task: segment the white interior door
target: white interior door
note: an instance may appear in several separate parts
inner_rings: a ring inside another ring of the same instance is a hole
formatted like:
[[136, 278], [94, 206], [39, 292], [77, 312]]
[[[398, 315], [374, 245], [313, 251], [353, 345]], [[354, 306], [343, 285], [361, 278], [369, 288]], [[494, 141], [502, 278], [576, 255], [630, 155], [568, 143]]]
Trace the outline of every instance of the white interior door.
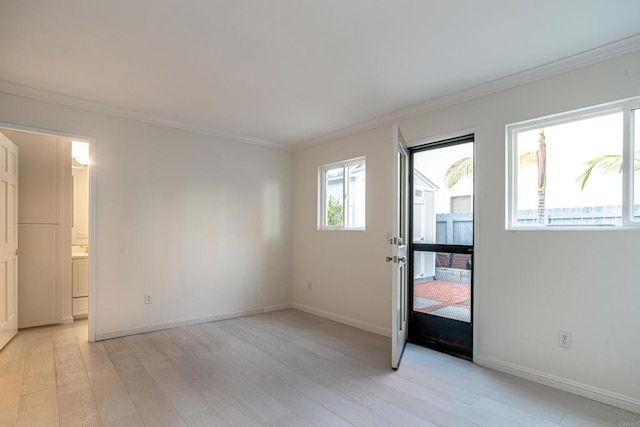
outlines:
[[0, 350], [17, 334], [18, 318], [17, 310], [18, 304], [17, 279], [17, 245], [18, 235], [17, 231], [18, 185], [18, 147], [0, 132]]
[[408, 150], [398, 126], [393, 126], [393, 198], [392, 235], [390, 242], [392, 249], [391, 257], [387, 257], [387, 261], [392, 263], [392, 354], [391, 365], [394, 369], [398, 368], [406, 342], [407, 332], [407, 288], [408, 284], [407, 269], [408, 214]]

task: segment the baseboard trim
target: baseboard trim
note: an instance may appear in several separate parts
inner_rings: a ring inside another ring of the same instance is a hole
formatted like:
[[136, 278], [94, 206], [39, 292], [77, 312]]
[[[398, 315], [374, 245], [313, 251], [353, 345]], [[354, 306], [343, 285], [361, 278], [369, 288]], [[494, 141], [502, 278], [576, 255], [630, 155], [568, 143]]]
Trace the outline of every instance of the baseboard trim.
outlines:
[[290, 306], [297, 310], [301, 311], [321, 317], [341, 323], [360, 329], [387, 337], [391, 337], [391, 330], [373, 324], [348, 317], [302, 304], [293, 302]]
[[59, 319], [55, 320], [49, 320], [32, 322], [24, 323], [18, 323], [18, 330], [22, 329], [26, 329], [36, 327], [47, 326], [60, 324], [64, 323], [62, 318]]
[[565, 391], [620, 408], [636, 413], [640, 413], [640, 399], [635, 398], [561, 377], [488, 357], [476, 356], [473, 362], [481, 366], [509, 374], [554, 388]]
[[263, 309], [256, 309], [207, 317], [186, 319], [159, 323], [136, 328], [106, 332], [100, 332], [96, 333], [96, 341], [104, 340], [138, 334], [186, 326], [241, 317], [263, 313]]
[[290, 303], [282, 303], [284, 304], [280, 304], [263, 307], [262, 312], [266, 313], [283, 310], [288, 309], [293, 307]]
[[72, 324], [74, 321], [74, 317], [72, 316], [67, 316], [62, 318], [62, 323], [65, 324]]

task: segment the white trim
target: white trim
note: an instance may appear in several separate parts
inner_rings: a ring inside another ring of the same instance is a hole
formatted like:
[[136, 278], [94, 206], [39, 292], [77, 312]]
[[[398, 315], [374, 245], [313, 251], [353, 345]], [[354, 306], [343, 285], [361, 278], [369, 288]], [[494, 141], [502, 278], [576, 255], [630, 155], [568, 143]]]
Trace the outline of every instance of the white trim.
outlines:
[[0, 122], [0, 128], [6, 130], [28, 133], [52, 137], [89, 142], [93, 138], [82, 135], [69, 133], [70, 132], [61, 132], [50, 130], [34, 127], [22, 125], [6, 122]]
[[634, 230], [640, 230], [640, 225], [633, 223], [628, 225], [620, 224], [611, 224], [577, 225], [573, 226], [569, 224], [565, 225], [555, 225], [533, 226], [516, 226], [505, 229], [508, 231], [521, 231], [525, 232], [532, 231], [610, 231], [614, 232], [621, 231], [619, 232]]
[[633, 107], [630, 105], [626, 105], [623, 111], [623, 138], [622, 156], [623, 160], [621, 165], [622, 171], [622, 191], [623, 195], [622, 202], [622, 211], [623, 225], [639, 226], [639, 224], [633, 221], [634, 183], [634, 170], [635, 154], [633, 148], [633, 116]]
[[18, 330], [26, 329], [36, 327], [55, 325], [63, 323], [61, 319], [56, 318], [54, 319], [46, 320], [33, 322], [23, 323], [18, 323]]
[[89, 284], [88, 307], [88, 342], [95, 342], [97, 325], [96, 320], [96, 304], [98, 291], [97, 270], [97, 239], [97, 231], [98, 227], [97, 214], [97, 169], [95, 166], [97, 141], [92, 138], [88, 140], [89, 144], [89, 155], [90, 163], [88, 167], [89, 210], [88, 214], [89, 218], [88, 237], [89, 253], [88, 257], [89, 261]]
[[53, 103], [123, 118], [151, 123], [166, 127], [188, 131], [199, 134], [221, 138], [232, 141], [265, 146], [286, 151], [297, 151], [376, 128], [383, 125], [389, 125], [422, 114], [522, 85], [627, 54], [640, 50], [640, 35], [636, 35], [549, 63], [490, 82], [476, 86], [367, 121], [312, 139], [291, 145], [245, 137], [221, 132], [207, 127], [199, 126], [115, 107], [92, 101], [19, 85], [0, 80], [0, 92]]
[[290, 306], [297, 310], [301, 311], [321, 317], [341, 323], [379, 335], [387, 337], [391, 337], [391, 329], [382, 327], [377, 325], [331, 312], [294, 302]]
[[292, 308], [291, 304], [289, 303], [282, 303], [284, 304], [279, 304], [268, 306], [263, 307], [262, 309], [262, 313], [268, 313]]
[[635, 52], [640, 50], [640, 34], [555, 61], [518, 73], [425, 102], [415, 106], [411, 107], [345, 128], [313, 139], [298, 143], [293, 145], [293, 151], [298, 151], [340, 139], [383, 126], [393, 124], [433, 111], [448, 107], [529, 83], [547, 78], [621, 56]]
[[208, 127], [199, 126], [179, 121], [167, 119], [152, 115], [133, 111], [123, 108], [115, 107], [100, 103], [70, 96], [19, 85], [4, 81], [0, 81], [0, 92], [71, 107], [127, 119], [134, 120], [208, 136], [224, 139], [229, 141], [253, 144], [286, 151], [290, 151], [291, 147], [286, 144], [235, 135], [215, 130]]
[[168, 329], [187, 326], [204, 323], [241, 317], [264, 313], [262, 309], [254, 309], [245, 311], [212, 316], [199, 318], [194, 318], [164, 322], [149, 325], [136, 328], [106, 332], [96, 333], [95, 340], [98, 341], [115, 338], [151, 332]]
[[640, 100], [639, 96], [635, 96], [626, 98], [600, 104], [592, 105], [572, 110], [534, 118], [508, 124], [506, 127], [511, 130], [522, 132], [525, 131], [536, 130], [541, 127], [546, 127], [564, 124], [591, 118], [596, 118], [603, 115], [619, 113], [623, 111], [628, 105], [632, 105]]
[[478, 356], [473, 359], [477, 365], [505, 373], [554, 388], [568, 392], [610, 405], [640, 414], [640, 400], [633, 397], [624, 395], [600, 388], [554, 375], [506, 362], [488, 357]]
[[[449, 132], [434, 136], [427, 137], [421, 138], [411, 141], [407, 143], [408, 148], [412, 149], [421, 147], [421, 146], [453, 139], [465, 137], [470, 135], [474, 135], [478, 133], [479, 127], [477, 126], [468, 128]], [[475, 150], [474, 155], [475, 157]]]
[[[478, 147], [481, 143], [482, 138], [480, 129], [477, 127], [470, 129], [473, 136], [473, 159], [474, 163], [473, 184], [473, 254], [472, 275], [474, 284], [472, 288], [472, 306], [471, 310], [473, 315], [472, 320], [472, 325], [479, 325], [479, 319], [478, 311], [474, 307], [480, 307], [481, 293], [477, 290], [482, 288], [482, 279], [478, 280], [478, 266], [482, 265], [482, 252], [478, 250], [481, 241], [479, 229], [475, 224], [480, 224], [481, 209], [479, 209], [479, 201], [482, 200], [482, 190], [478, 191], [481, 187], [481, 180], [475, 172], [478, 166], [477, 158]], [[479, 339], [478, 327], [472, 327], [472, 355], [476, 353], [478, 349]]]
[[513, 214], [517, 211], [515, 192], [518, 187], [516, 164], [518, 164], [517, 154], [515, 148], [515, 143], [511, 143], [514, 139], [514, 130], [505, 125], [505, 156], [506, 154], [505, 164], [505, 230], [511, 229], [514, 222]]
[[297, 151], [356, 134], [385, 125], [389, 125], [426, 113], [539, 80], [627, 54], [640, 50], [640, 34], [614, 42], [493, 81], [466, 89], [354, 125], [316, 138], [290, 145], [282, 143], [251, 138], [225, 133], [206, 127], [194, 125], [175, 120], [171, 120], [83, 99], [19, 85], [0, 80], [0, 92], [114, 116], [129, 119], [151, 123], [162, 126], [225, 139], [232, 141], [264, 146], [286, 151]]
[[74, 321], [74, 317], [72, 316], [64, 316], [62, 319], [62, 324], [72, 324]]
[[623, 148], [624, 154], [629, 161], [625, 163], [623, 160], [623, 192], [628, 195], [626, 206], [623, 205], [623, 210], [628, 214], [628, 221], [627, 226], [640, 226], [640, 221], [634, 217], [634, 207], [640, 200], [635, 200], [636, 193], [636, 177], [635, 173], [636, 161], [636, 152], [640, 151], [640, 141], [636, 141], [637, 130], [636, 127], [637, 123], [635, 115], [636, 111], [640, 110], [640, 97], [638, 97], [635, 102], [629, 104], [626, 108], [624, 133], [623, 140], [625, 144]]

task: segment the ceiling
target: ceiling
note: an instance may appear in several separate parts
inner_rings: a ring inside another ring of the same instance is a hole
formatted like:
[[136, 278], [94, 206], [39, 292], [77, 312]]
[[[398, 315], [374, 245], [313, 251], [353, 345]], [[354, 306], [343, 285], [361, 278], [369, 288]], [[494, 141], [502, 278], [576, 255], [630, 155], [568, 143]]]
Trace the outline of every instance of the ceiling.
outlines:
[[302, 143], [375, 118], [639, 34], [640, 0], [482, 0], [224, 0], [120, 0], [98, 1], [76, 0], [1, 0], [0, 5], [0, 81], [68, 96], [216, 133], [284, 145]]

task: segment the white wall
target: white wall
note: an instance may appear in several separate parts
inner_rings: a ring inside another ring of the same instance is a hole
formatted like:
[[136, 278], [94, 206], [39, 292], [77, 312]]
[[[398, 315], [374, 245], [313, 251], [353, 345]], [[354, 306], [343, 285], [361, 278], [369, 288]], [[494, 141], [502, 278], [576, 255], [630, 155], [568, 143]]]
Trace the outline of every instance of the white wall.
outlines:
[[[476, 128], [476, 175], [475, 327], [477, 335], [475, 358], [477, 362], [640, 411], [640, 378], [637, 367], [640, 359], [640, 282], [640, 230], [558, 231], [505, 231], [505, 126], [510, 123], [640, 95], [640, 53], [635, 53], [443, 109], [426, 113], [400, 123], [406, 139], [413, 142]], [[390, 162], [384, 159], [383, 140], [391, 137], [387, 127], [295, 153], [294, 158], [294, 249], [293, 300], [319, 310], [373, 324], [387, 330], [390, 324], [390, 293], [384, 261], [383, 237], [388, 228]], [[379, 220], [367, 223], [367, 234], [316, 232], [313, 226], [315, 220], [316, 164], [339, 160], [352, 154], [362, 155], [374, 150], [379, 157], [368, 184], [368, 214]], [[573, 346], [570, 350], [558, 348], [559, 330], [572, 332]], [[321, 281], [311, 292], [306, 291], [306, 280]]]
[[73, 183], [73, 212], [72, 235], [72, 245], [88, 245], [89, 221], [89, 206], [88, 167], [76, 167], [72, 169]]
[[[388, 126], [359, 135], [294, 153], [293, 190], [294, 213], [293, 228], [293, 288], [292, 299], [294, 307], [335, 319], [369, 330], [388, 335], [390, 330], [389, 320], [391, 311], [388, 281], [391, 277], [391, 267], [383, 261], [390, 247], [386, 242], [386, 235], [391, 229], [391, 195], [392, 183], [389, 162], [393, 152], [392, 137], [392, 127]], [[324, 165], [366, 155], [366, 231], [317, 231], [318, 166]], [[307, 286], [311, 281], [311, 291]]]
[[[114, 333], [184, 320], [212, 317], [253, 310], [289, 302], [291, 261], [290, 204], [291, 154], [269, 148], [233, 142], [141, 122], [96, 113], [0, 93], [0, 122], [95, 138], [94, 165], [96, 210], [90, 214], [97, 224], [96, 233], [90, 237], [96, 278], [93, 287], [96, 304], [94, 308], [96, 332], [99, 338]], [[153, 305], [143, 305], [145, 291], [153, 294]]]

